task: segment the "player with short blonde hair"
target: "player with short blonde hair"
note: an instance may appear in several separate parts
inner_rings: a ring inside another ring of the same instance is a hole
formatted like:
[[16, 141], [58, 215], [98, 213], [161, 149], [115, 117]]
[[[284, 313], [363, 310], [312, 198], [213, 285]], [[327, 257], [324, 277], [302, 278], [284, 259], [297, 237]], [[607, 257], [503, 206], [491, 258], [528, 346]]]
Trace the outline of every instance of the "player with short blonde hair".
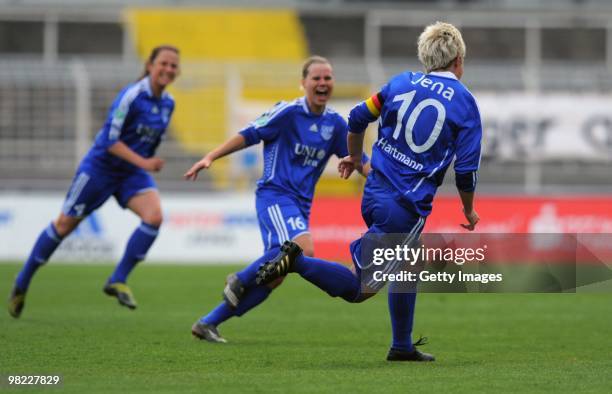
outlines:
[[448, 23], [441, 22], [437, 22], [426, 27], [419, 37], [418, 42], [418, 57], [428, 73], [432, 71], [447, 69], [455, 59], [459, 58], [464, 59], [466, 52], [466, 48], [460, 31], [454, 26]]
[[[473, 231], [479, 219], [473, 203], [481, 152], [482, 125], [476, 100], [461, 82], [465, 45], [458, 30], [450, 24], [438, 22], [425, 28], [419, 39], [418, 54], [426, 72], [406, 71], [392, 78], [375, 94], [355, 107], [349, 115], [348, 156], [341, 160], [339, 168], [344, 179], [361, 166], [364, 133], [369, 123], [378, 122], [378, 135], [372, 149], [371, 168], [362, 196], [362, 216], [369, 229], [363, 237], [349, 245], [354, 265], [354, 273], [343, 265], [302, 255], [299, 245], [286, 241], [278, 256], [262, 265], [257, 274], [257, 283], [266, 284], [293, 271], [334, 297], [340, 297], [351, 303], [362, 302], [380, 290], [385, 284], [385, 280], [376, 279], [376, 272], [395, 272], [399, 260], [394, 260], [378, 271], [369, 251], [373, 241], [385, 236], [401, 234], [404, 246], [417, 241], [433, 208], [434, 197], [449, 167], [453, 162], [456, 183], [467, 223], [461, 225], [468, 230]], [[392, 342], [387, 357], [388, 361], [434, 361], [434, 356], [415, 349], [424, 341], [411, 342], [416, 300], [416, 290], [406, 291], [396, 282], [390, 282], [388, 300], [392, 330]]]

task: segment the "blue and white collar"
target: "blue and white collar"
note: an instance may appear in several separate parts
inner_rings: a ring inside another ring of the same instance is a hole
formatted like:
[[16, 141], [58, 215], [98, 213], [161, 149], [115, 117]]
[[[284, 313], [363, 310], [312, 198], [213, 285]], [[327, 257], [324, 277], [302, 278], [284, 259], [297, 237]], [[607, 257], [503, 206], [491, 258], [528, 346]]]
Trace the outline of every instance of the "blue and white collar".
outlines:
[[452, 79], [457, 80], [457, 78], [455, 74], [449, 71], [433, 71], [427, 74], [435, 77], [436, 76]]
[[[138, 82], [143, 84], [144, 86], [145, 91], [148, 95], [151, 98], [155, 98], [152, 89], [150, 76], [147, 75], [142, 79]], [[168, 97], [169, 93], [164, 90], [162, 93], [160, 98], [164, 98]]]

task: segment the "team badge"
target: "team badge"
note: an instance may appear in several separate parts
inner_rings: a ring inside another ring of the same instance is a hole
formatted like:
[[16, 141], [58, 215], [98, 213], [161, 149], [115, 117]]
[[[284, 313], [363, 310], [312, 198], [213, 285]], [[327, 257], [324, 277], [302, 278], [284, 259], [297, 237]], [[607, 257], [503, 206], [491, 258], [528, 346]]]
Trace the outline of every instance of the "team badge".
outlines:
[[321, 128], [321, 135], [325, 141], [331, 139], [332, 135], [333, 135], [334, 127], [333, 125], [323, 125]]
[[168, 123], [169, 121], [170, 109], [168, 108], [162, 108], [161, 115], [162, 119], [164, 123]]

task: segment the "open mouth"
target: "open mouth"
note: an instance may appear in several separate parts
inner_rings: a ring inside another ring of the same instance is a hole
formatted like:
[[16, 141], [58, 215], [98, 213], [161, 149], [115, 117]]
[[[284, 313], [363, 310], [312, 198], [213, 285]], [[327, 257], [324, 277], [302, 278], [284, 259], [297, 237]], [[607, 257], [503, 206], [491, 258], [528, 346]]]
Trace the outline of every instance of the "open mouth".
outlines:
[[166, 74], [162, 75], [161, 74], [159, 79], [161, 83], [162, 82], [166, 83], [171, 82], [174, 78], [174, 76]]
[[320, 98], [327, 98], [329, 94], [329, 90], [327, 89], [319, 89], [315, 90], [315, 95]]

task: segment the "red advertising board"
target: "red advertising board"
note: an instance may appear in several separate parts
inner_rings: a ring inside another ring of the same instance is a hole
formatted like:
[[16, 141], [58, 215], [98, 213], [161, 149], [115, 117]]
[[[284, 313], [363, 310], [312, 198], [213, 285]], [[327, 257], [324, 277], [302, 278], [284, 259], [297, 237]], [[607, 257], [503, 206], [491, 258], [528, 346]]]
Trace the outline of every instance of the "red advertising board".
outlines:
[[[550, 233], [585, 234], [612, 234], [612, 196], [527, 197], [491, 196], [477, 196], [476, 205], [481, 220], [476, 230], [481, 233]], [[313, 207], [310, 226], [315, 244], [316, 256], [335, 260], [350, 261], [348, 246], [351, 241], [359, 237], [366, 229], [360, 214], [360, 198], [316, 198]], [[428, 217], [424, 232], [429, 233], [459, 233], [464, 231], [459, 224], [465, 222], [458, 197], [440, 196], [435, 199], [433, 213]]]

